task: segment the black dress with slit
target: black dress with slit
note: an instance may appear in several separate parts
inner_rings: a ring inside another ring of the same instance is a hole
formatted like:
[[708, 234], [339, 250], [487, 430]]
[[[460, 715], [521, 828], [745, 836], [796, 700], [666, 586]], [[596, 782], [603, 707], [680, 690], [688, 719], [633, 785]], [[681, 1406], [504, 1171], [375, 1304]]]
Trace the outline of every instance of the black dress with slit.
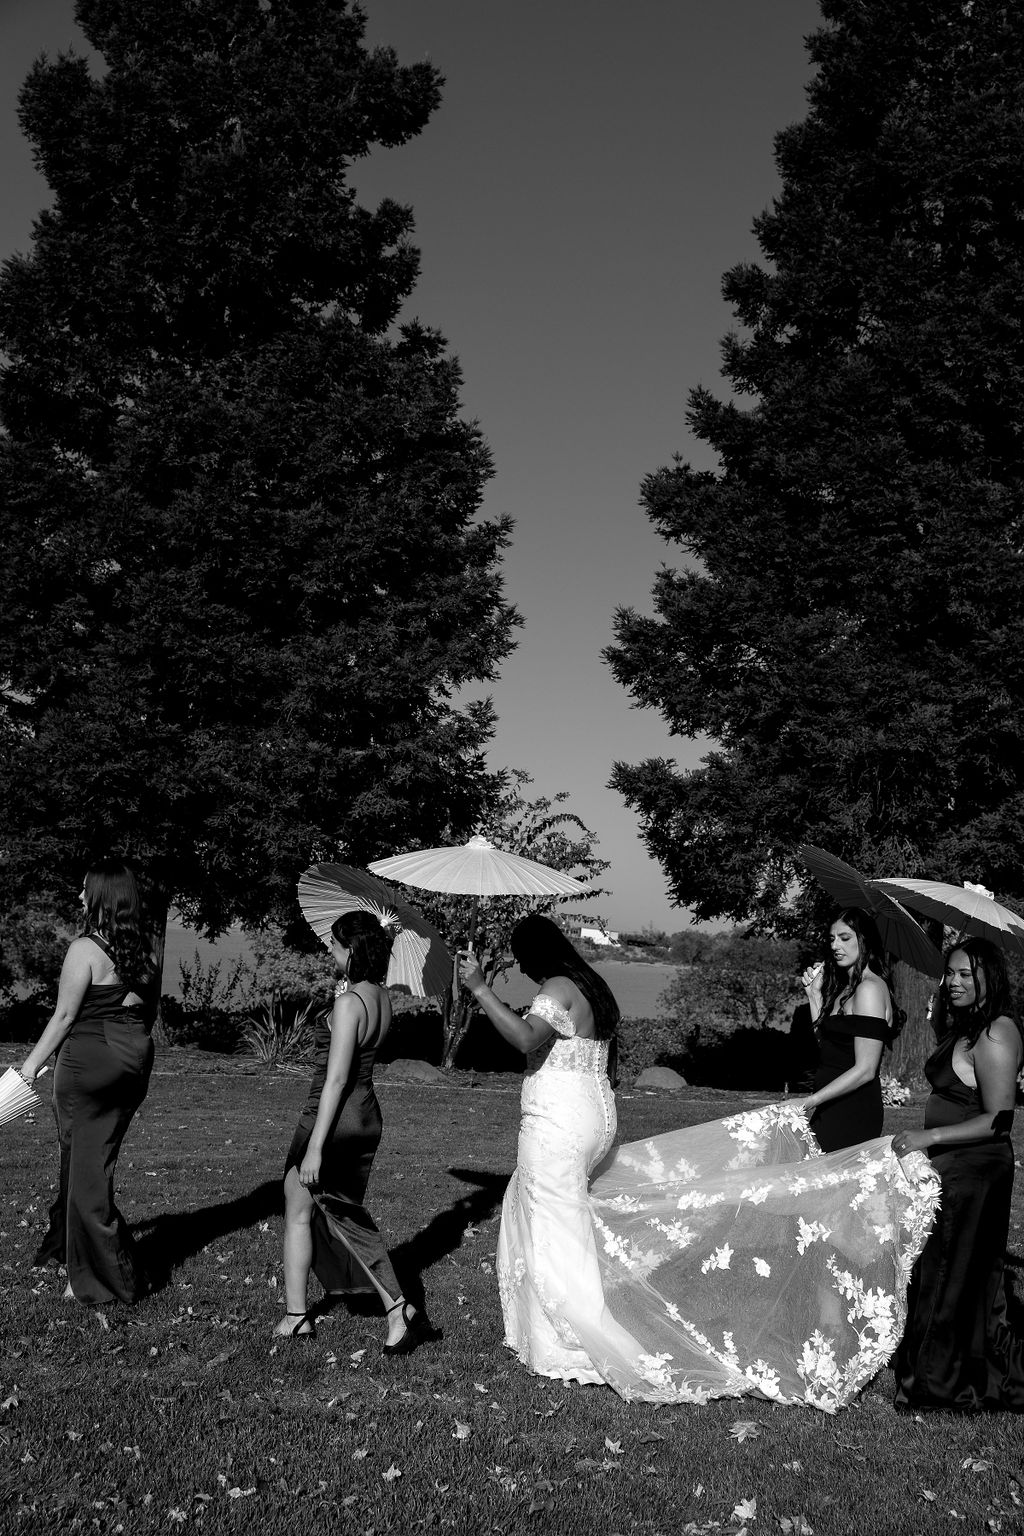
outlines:
[[[369, 1294], [375, 1290], [371, 1278], [393, 1299], [403, 1294], [379, 1231], [363, 1203], [373, 1161], [382, 1136], [383, 1120], [372, 1080], [377, 1042], [360, 1044], [357, 1039], [348, 1079], [323, 1147], [318, 1186], [311, 1191], [314, 1203], [311, 1221], [313, 1246], [312, 1269], [327, 1293]], [[286, 1159], [285, 1170], [301, 1165], [315, 1123], [326, 1075], [331, 1037], [329, 1013], [319, 1019], [315, 1037], [315, 1067], [307, 1102], [300, 1116]], [[354, 990], [351, 994], [366, 1008], [364, 1000]]]
[[[822, 1151], [826, 1154], [881, 1136], [883, 1124], [883, 1108], [880, 1080], [877, 1072], [873, 1079], [848, 1093], [824, 1103], [814, 1110], [809, 1123]], [[838, 1013], [819, 1021], [820, 1060], [813, 1081], [813, 1092], [825, 1086], [855, 1066], [855, 1037], [889, 1042], [892, 1027], [884, 1017]]]
[[[89, 984], [70, 1031], [57, 1051], [52, 1097], [60, 1148], [60, 1178], [57, 1195], [49, 1211], [49, 1229], [33, 1262], [38, 1265], [53, 1261], [66, 1264], [69, 1282], [77, 1300], [91, 1305], [136, 1301], [148, 1288], [131, 1235], [114, 1199], [113, 1178], [122, 1141], [147, 1092], [153, 1063], [152, 1011], [146, 1002], [125, 1004], [126, 996], [144, 994], [117, 981], [106, 985]], [[109, 947], [100, 934], [87, 935], [109, 955]]]
[[[941, 1201], [934, 1226], [909, 1283], [907, 1328], [894, 1360], [897, 1406], [911, 1408], [940, 1408], [964, 1412], [991, 1410], [1024, 1412], [1024, 1339], [1011, 1322], [1004, 1268], [1014, 1174], [1013, 1150], [1008, 1134], [928, 1151], [942, 1184]], [[925, 1072], [932, 1088], [925, 1110], [925, 1128], [959, 1124], [984, 1112], [978, 1091], [958, 1077], [951, 1062], [958, 1036], [949, 1033], [926, 1063]]]

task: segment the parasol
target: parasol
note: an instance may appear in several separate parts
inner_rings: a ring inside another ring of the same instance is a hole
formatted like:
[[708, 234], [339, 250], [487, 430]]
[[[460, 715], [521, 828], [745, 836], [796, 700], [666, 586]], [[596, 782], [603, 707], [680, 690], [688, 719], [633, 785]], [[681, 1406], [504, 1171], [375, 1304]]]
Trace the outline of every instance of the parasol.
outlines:
[[11, 1067], [0, 1076], [0, 1126], [26, 1114], [39, 1107], [41, 1100], [31, 1084], [27, 1082], [15, 1068]]
[[961, 936], [972, 935], [985, 938], [1024, 959], [1024, 919], [996, 901], [982, 888], [921, 879], [885, 879], [873, 883], [879, 888], [927, 917], [940, 921]]
[[400, 900], [386, 884], [361, 870], [344, 864], [315, 864], [305, 871], [298, 883], [298, 901], [304, 916], [318, 938], [330, 949], [332, 923], [346, 912], [365, 911], [395, 932], [385, 985], [406, 989], [414, 996], [432, 996], [442, 993], [449, 984], [452, 962], [439, 933], [415, 908]]
[[885, 950], [920, 971], [935, 978], [942, 975], [942, 955], [913, 917], [892, 894], [880, 888], [881, 882], [869, 881], [850, 865], [823, 850], [810, 845], [803, 845], [797, 855], [817, 881], [841, 907], [858, 907], [870, 914], [877, 927]]
[[451, 894], [468, 895], [474, 897], [470, 927], [470, 946], [475, 936], [478, 897], [500, 895], [533, 898], [556, 895], [586, 895], [587, 887], [579, 881], [536, 861], [500, 850], [484, 836], [476, 835], [464, 845], [421, 850], [374, 861], [369, 867], [373, 873], [424, 889]]

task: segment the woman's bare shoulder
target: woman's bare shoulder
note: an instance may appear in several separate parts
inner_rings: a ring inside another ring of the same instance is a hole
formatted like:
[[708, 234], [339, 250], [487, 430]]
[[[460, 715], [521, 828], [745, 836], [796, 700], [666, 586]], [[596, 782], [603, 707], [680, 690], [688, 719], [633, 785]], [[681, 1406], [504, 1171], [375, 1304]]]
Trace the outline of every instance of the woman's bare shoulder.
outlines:
[[891, 1004], [889, 991], [884, 982], [876, 975], [870, 973], [864, 975], [859, 982], [851, 999], [853, 1012], [868, 1015], [884, 1017]]

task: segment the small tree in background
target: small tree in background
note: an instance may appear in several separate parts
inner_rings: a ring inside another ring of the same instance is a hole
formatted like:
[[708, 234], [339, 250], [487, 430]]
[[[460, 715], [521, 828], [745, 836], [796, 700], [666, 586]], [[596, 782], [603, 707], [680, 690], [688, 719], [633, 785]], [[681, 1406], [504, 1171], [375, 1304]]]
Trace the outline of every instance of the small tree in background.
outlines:
[[[529, 800], [525, 792], [534, 781], [524, 770], [510, 770], [505, 789], [491, 813], [476, 829], [502, 850], [526, 857], [568, 874], [590, 886], [586, 896], [536, 899], [496, 896], [479, 899], [474, 947], [489, 986], [508, 973], [513, 963], [509, 948], [510, 935], [518, 922], [530, 912], [553, 913], [559, 905], [574, 904], [607, 893], [595, 882], [609, 864], [595, 855], [596, 838], [577, 815], [561, 808], [569, 797], [567, 792]], [[408, 897], [441, 932], [452, 953], [467, 945], [474, 907], [472, 898], [407, 887]], [[443, 1050], [442, 1066], [452, 1067], [466, 1035], [475, 1009], [471, 996], [455, 984], [442, 999]]]

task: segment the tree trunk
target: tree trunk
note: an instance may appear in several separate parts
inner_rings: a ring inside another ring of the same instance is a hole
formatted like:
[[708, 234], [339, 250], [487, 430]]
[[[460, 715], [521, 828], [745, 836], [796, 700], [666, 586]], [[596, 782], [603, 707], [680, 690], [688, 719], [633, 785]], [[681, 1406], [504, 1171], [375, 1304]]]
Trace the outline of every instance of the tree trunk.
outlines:
[[922, 974], [901, 960], [895, 966], [893, 976], [896, 1001], [907, 1015], [904, 1027], [893, 1046], [888, 1070], [908, 1087], [920, 1087], [923, 1083], [923, 1065], [934, 1049], [935, 1037], [928, 1017], [929, 1005], [938, 988], [938, 982]]
[[453, 1067], [459, 1050], [467, 1033], [471, 1017], [472, 999], [464, 994], [456, 1000], [452, 998], [450, 993], [446, 993], [442, 1012], [443, 1034], [443, 1045], [441, 1066], [444, 1071]]

